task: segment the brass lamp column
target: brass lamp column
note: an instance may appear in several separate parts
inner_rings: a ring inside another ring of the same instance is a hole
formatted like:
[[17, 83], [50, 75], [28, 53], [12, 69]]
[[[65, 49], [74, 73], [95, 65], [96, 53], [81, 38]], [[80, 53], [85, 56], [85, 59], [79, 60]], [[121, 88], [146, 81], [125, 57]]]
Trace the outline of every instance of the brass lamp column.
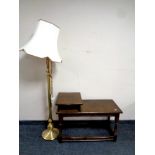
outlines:
[[47, 72], [47, 76], [48, 92], [48, 101], [49, 115], [47, 129], [42, 132], [42, 135], [43, 139], [48, 140], [53, 140], [58, 137], [59, 131], [56, 127], [55, 129], [52, 122], [52, 103], [51, 99], [52, 93], [52, 73], [51, 75], [52, 71], [52, 62], [47, 56], [46, 60]]

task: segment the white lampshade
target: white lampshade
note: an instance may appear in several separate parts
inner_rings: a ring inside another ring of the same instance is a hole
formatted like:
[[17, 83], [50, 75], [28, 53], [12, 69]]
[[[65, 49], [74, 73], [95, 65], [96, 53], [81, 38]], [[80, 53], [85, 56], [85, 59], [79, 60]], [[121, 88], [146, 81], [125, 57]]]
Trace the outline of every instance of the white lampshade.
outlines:
[[24, 50], [27, 53], [31, 55], [36, 56], [42, 58], [48, 57], [54, 62], [61, 62], [62, 60], [58, 52], [57, 45], [58, 36], [60, 29], [56, 26], [48, 22], [41, 20], [39, 20], [38, 23], [38, 25], [34, 34], [27, 44], [23, 46], [20, 50]]

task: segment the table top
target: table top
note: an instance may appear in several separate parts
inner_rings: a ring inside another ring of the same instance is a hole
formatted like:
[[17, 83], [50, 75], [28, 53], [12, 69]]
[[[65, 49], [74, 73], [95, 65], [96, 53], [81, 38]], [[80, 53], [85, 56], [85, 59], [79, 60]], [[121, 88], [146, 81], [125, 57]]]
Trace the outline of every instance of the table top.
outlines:
[[64, 109], [59, 109], [57, 112], [57, 114], [80, 114], [78, 115], [83, 114], [117, 114], [122, 113], [122, 111], [114, 101], [110, 99], [106, 99], [108, 100], [82, 100], [81, 110], [80, 111], [77, 109], [68, 109], [62, 110]]
[[58, 95], [56, 103], [56, 105], [79, 105], [83, 104], [82, 101], [80, 92], [60, 92]]

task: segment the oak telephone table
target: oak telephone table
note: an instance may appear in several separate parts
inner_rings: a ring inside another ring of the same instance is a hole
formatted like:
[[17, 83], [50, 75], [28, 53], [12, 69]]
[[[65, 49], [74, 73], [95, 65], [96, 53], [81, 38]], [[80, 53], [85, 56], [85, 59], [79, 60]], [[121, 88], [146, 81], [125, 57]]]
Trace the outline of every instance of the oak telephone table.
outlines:
[[[81, 100], [81, 98], [80, 93], [59, 93], [56, 104], [58, 107], [58, 108], [57, 112], [59, 120], [58, 121], [59, 127], [59, 131], [60, 133], [58, 138], [59, 142], [70, 141], [98, 141], [109, 140], [116, 141], [117, 139], [117, 127], [119, 120], [119, 116], [122, 111], [113, 100]], [[89, 116], [98, 117], [102, 116], [106, 116], [109, 123], [109, 131], [110, 135], [106, 136], [63, 136], [62, 130], [63, 132], [64, 127], [64, 117], [87, 117]], [[114, 125], [113, 130], [110, 126], [110, 117], [114, 117]]]

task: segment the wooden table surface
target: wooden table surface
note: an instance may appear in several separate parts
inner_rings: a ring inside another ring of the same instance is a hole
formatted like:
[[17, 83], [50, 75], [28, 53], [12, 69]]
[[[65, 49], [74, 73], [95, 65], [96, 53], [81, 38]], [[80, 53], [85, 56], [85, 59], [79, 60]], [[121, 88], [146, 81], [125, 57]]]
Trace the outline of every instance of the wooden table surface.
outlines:
[[60, 92], [58, 95], [56, 103], [56, 105], [60, 106], [63, 105], [81, 105], [82, 103], [81, 95], [80, 92], [70, 92], [72, 93], [66, 92]]
[[78, 115], [83, 114], [113, 114], [122, 113], [122, 111], [113, 100], [82, 100], [81, 110], [80, 111], [75, 109], [59, 109], [57, 112], [57, 114], [80, 114]]

